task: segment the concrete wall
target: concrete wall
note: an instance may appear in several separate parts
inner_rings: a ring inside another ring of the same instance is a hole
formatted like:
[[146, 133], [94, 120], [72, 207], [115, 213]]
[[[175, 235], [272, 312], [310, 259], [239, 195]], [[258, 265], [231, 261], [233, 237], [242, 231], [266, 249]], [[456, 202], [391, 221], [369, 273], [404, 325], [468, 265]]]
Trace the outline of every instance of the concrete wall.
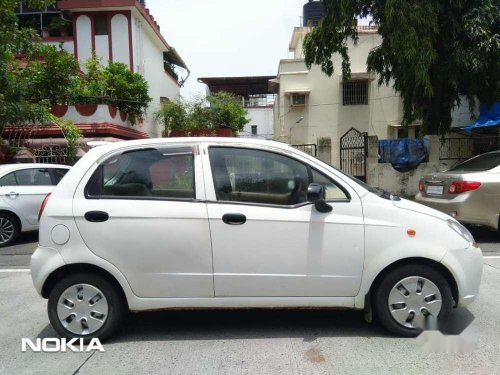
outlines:
[[256, 125], [258, 134], [257, 135], [258, 138], [273, 139], [274, 132], [273, 119], [273, 108], [247, 108], [248, 113], [247, 118], [251, 121], [244, 127], [243, 132], [239, 132], [241, 137], [251, 137], [252, 131], [251, 133], [252, 126]]
[[165, 72], [163, 64], [163, 52], [165, 47], [159, 43], [156, 36], [144, 23], [139, 17], [132, 15], [133, 28], [134, 63], [137, 72], [141, 73], [149, 84], [149, 96], [153, 99], [148, 108], [144, 124], [144, 128], [139, 130], [147, 132], [152, 137], [161, 137], [161, 129], [159, 125], [154, 122], [154, 113], [160, 108], [160, 97], [166, 97], [172, 100], [176, 99], [180, 94], [180, 87], [177, 82], [169, 75]]
[[379, 139], [375, 136], [371, 136], [368, 140], [367, 177], [367, 181], [371, 186], [378, 187], [393, 194], [409, 198], [413, 198], [418, 192], [418, 185], [423, 176], [427, 174], [443, 171], [448, 169], [454, 165], [457, 161], [439, 161], [440, 139], [438, 136], [426, 136], [430, 139], [429, 162], [420, 164], [417, 168], [411, 171], [402, 173], [397, 171], [388, 163], [378, 163], [378, 147]]

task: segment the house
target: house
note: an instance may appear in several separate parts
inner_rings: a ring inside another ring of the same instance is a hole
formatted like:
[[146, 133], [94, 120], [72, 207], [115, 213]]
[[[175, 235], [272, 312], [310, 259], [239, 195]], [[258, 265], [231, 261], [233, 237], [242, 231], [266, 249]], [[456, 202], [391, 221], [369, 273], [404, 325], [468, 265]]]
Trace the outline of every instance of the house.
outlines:
[[269, 91], [269, 80], [277, 78], [274, 76], [258, 76], [254, 77], [221, 77], [199, 78], [198, 81], [207, 84], [207, 95], [214, 94], [221, 91], [231, 93], [240, 98], [244, 107], [248, 113], [248, 117], [249, 122], [239, 134], [240, 137], [255, 137], [272, 140], [274, 136], [274, 119], [273, 110], [275, 95]]
[[[160, 31], [160, 27], [143, 1], [129, 0], [60, 0], [55, 7], [49, 7], [41, 11], [32, 9], [20, 1], [16, 12], [21, 26], [29, 26], [39, 30], [42, 37], [41, 42], [59, 46], [74, 55], [81, 65], [95, 53], [105, 65], [109, 62], [120, 62], [125, 64], [134, 72], [141, 73], [149, 85], [149, 96], [153, 99], [148, 108], [146, 116], [135, 125], [130, 122], [125, 113], [117, 113], [116, 109], [103, 105], [92, 108], [86, 108], [75, 106], [54, 108], [54, 112], [57, 116], [71, 119], [82, 129], [86, 141], [97, 140], [114, 141], [155, 137], [161, 137], [161, 130], [154, 120], [153, 115], [163, 101], [176, 99], [180, 93], [180, 88], [189, 75], [189, 69], [175, 49], [167, 42]], [[30, 133], [23, 136], [33, 138], [32, 144], [33, 148], [44, 148], [48, 152], [58, 147], [64, 149], [65, 141], [58, 127], [49, 127], [30, 128]], [[54, 20], [62, 18], [67, 21], [68, 27], [54, 30], [50, 28]], [[16, 129], [4, 129], [4, 139], [8, 139]], [[19, 139], [24, 135], [15, 134]]]
[[[370, 51], [381, 44], [382, 40], [377, 30], [377, 26], [358, 26], [359, 39], [357, 43], [348, 42], [351, 70], [351, 77], [347, 82], [342, 78], [341, 57], [333, 56], [334, 74], [330, 77], [322, 72], [320, 66], [314, 64], [310, 70], [306, 67], [303, 50], [304, 39], [319, 23], [324, 16], [323, 2], [311, 0], [304, 5], [303, 25], [294, 28], [289, 46], [291, 56], [280, 61], [276, 79], [270, 81], [270, 87], [277, 95], [274, 107], [274, 139], [296, 145], [312, 144], [320, 146], [324, 144], [330, 145], [331, 155], [326, 160], [350, 173], [362, 177], [366, 175], [366, 171], [354, 171], [342, 165], [343, 161], [352, 164], [362, 165], [361, 159], [366, 158], [366, 136], [376, 136], [381, 139], [416, 138], [423, 136], [420, 123], [416, 122], [407, 127], [402, 126], [403, 114], [403, 102], [391, 85], [378, 85], [378, 76], [367, 71], [366, 61]], [[453, 114], [454, 125], [466, 125], [471, 116], [465, 101]], [[345, 160], [340, 156], [345, 151]], [[366, 165], [359, 168], [366, 169]]]

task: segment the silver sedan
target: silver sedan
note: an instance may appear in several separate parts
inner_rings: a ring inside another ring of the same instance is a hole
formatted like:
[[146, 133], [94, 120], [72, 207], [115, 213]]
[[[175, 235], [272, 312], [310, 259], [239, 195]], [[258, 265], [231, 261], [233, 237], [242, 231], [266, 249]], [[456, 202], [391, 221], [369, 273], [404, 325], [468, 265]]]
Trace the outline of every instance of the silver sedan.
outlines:
[[500, 231], [499, 215], [500, 211], [500, 151], [493, 151], [470, 159], [456, 166], [445, 172], [436, 173], [425, 176], [419, 183], [419, 192], [415, 198], [418, 202], [444, 212], [454, 217], [462, 223], [485, 226]]

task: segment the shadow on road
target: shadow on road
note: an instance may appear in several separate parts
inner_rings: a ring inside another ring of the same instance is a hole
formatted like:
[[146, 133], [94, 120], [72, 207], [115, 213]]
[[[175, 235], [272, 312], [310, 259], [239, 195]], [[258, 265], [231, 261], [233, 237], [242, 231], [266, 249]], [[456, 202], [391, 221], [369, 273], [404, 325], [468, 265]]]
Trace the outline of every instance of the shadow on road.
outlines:
[[[398, 338], [392, 336], [376, 323], [372, 324], [366, 323], [363, 318], [363, 312], [344, 310], [296, 310], [282, 309], [264, 310], [255, 309], [251, 310], [225, 310], [163, 311], [131, 314], [119, 330], [107, 342], [111, 344], [118, 343], [148, 341], [224, 340], [231, 339], [259, 339], [300, 337], [306, 342], [313, 342], [320, 337], [377, 337]], [[445, 327], [440, 330], [444, 333], [451, 335], [458, 335], [474, 320], [474, 316], [466, 308], [453, 311]], [[55, 332], [49, 324], [39, 333], [38, 338], [57, 337]]]
[[467, 228], [469, 229], [475, 240], [479, 243], [496, 243], [500, 242], [500, 235], [496, 232], [487, 228], [483, 227], [474, 227], [468, 226]]

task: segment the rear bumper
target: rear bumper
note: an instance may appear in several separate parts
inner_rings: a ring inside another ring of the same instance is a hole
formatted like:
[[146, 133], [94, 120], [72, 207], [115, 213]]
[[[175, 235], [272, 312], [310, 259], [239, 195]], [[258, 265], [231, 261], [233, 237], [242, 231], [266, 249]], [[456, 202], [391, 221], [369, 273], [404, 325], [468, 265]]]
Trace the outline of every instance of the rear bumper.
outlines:
[[[486, 226], [498, 231], [499, 221], [499, 214], [493, 204], [490, 208], [483, 206], [482, 202], [478, 202], [470, 193], [464, 193], [452, 199], [448, 199], [425, 197], [420, 193], [418, 193], [415, 198], [417, 202], [452, 216], [462, 223], [469, 224]], [[456, 212], [458, 216], [452, 215]]]
[[62, 257], [58, 251], [52, 248], [39, 246], [33, 254], [31, 258], [31, 274], [33, 283], [38, 294], [42, 295], [42, 289], [45, 282], [50, 274], [55, 270], [65, 265], [65, 263]]
[[479, 292], [483, 268], [483, 258], [481, 248], [476, 248], [471, 245], [467, 249], [452, 250], [448, 251], [442, 260], [442, 264], [452, 273], [457, 284], [459, 297], [457, 302], [459, 307], [467, 306], [475, 300]]

